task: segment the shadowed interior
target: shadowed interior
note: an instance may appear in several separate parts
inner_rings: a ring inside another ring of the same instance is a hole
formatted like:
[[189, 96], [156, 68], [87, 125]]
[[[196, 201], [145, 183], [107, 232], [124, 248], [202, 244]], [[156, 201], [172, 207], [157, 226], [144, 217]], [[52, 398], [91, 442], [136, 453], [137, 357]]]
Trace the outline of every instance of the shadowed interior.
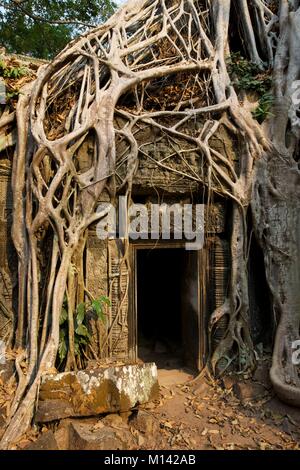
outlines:
[[185, 251], [181, 249], [142, 249], [137, 251], [137, 304], [138, 326], [138, 352], [139, 358], [145, 361], [154, 360], [159, 367], [171, 366], [175, 360], [179, 363], [183, 363], [182, 330], [183, 315], [182, 304], [182, 289], [184, 258]]

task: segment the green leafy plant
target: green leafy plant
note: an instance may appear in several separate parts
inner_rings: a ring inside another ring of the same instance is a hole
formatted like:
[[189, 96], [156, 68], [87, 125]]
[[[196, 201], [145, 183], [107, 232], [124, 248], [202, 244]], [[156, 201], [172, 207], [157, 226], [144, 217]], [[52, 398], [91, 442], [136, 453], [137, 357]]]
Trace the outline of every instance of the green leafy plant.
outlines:
[[0, 76], [4, 78], [14, 79], [18, 79], [23, 77], [24, 76], [28, 75], [28, 70], [24, 67], [12, 66], [5, 63], [5, 61], [1, 60], [0, 61]]
[[9, 101], [13, 100], [17, 99], [20, 94], [20, 91], [16, 90], [15, 91], [11, 91], [6, 93], [6, 102], [11, 102]]
[[259, 122], [262, 123], [266, 118], [267, 117], [271, 115], [271, 114], [270, 110], [273, 104], [274, 100], [273, 96], [271, 92], [267, 92], [262, 95], [262, 96], [259, 101], [259, 105], [258, 106], [252, 113], [253, 117]]
[[257, 93], [259, 100], [258, 108], [252, 112], [254, 118], [258, 120], [261, 124], [270, 113], [273, 102], [273, 98], [270, 90], [272, 87], [272, 80], [270, 70], [263, 71], [255, 64], [241, 56], [241, 53], [233, 53], [227, 61], [228, 71], [232, 82], [238, 90], [251, 91]]
[[24, 67], [20, 67], [12, 65], [7, 64], [4, 60], [0, 59], [0, 77], [4, 79], [6, 89], [5, 102], [9, 103], [17, 99], [20, 94], [20, 92], [17, 86], [14, 81], [19, 79], [29, 74], [29, 70]]
[[[94, 314], [100, 320], [105, 324], [106, 318], [104, 310], [105, 305], [110, 306], [111, 304], [109, 299], [105, 296], [100, 296], [99, 298], [95, 299], [88, 303], [81, 303], [77, 306], [74, 319], [74, 345], [75, 355], [81, 357], [83, 352], [83, 348], [88, 345], [91, 340], [91, 336], [88, 327], [87, 314], [90, 313]], [[60, 317], [60, 333], [58, 353], [59, 363], [59, 367], [63, 363], [67, 355], [69, 347], [68, 334], [68, 330], [69, 326], [68, 321], [68, 306], [67, 297], [65, 297]]]

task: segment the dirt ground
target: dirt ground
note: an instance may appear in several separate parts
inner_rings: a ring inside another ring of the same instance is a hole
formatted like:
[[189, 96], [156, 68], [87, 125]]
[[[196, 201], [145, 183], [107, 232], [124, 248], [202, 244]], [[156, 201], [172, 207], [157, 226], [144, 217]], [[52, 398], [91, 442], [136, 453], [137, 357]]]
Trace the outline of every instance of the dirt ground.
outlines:
[[300, 449], [300, 410], [284, 404], [273, 394], [268, 373], [270, 360], [266, 358], [260, 362], [253, 379], [243, 379], [236, 383], [232, 376], [214, 383], [200, 382], [161, 386], [161, 398], [158, 404], [148, 404], [142, 408], [158, 423], [157, 431], [140, 447], [146, 449], [192, 449], [243, 450]]
[[107, 449], [182, 450], [270, 450], [276, 449], [300, 450], [300, 409], [291, 407], [281, 402], [274, 394], [269, 378], [270, 358], [261, 359], [253, 377], [240, 377], [228, 376], [217, 381], [202, 380], [194, 380], [189, 371], [177, 369], [172, 365], [168, 368], [159, 370], [160, 393], [158, 401], [145, 404], [130, 412], [89, 418], [66, 419], [41, 426], [36, 426], [13, 447], [13, 449], [44, 450], [64, 449], [77, 450]]

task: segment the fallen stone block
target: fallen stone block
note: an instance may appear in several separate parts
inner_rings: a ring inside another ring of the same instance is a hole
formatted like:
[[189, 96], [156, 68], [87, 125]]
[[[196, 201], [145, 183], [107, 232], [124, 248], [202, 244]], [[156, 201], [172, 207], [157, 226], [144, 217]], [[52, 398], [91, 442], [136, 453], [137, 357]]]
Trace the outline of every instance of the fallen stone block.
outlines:
[[147, 412], [142, 410], [138, 410], [137, 414], [130, 420], [130, 425], [143, 434], [146, 434], [147, 436], [155, 434], [158, 430], [158, 425], [155, 419], [151, 414]]
[[117, 414], [109, 414], [102, 419], [101, 422], [103, 425], [104, 426], [115, 428], [127, 428], [127, 423], [123, 420], [121, 416]]
[[47, 431], [39, 436], [37, 440], [28, 446], [25, 450], [35, 451], [36, 450], [59, 450], [55, 437], [52, 431]]
[[131, 417], [133, 412], [132, 411], [128, 411], [126, 412], [120, 412], [120, 415], [122, 419], [125, 424], [128, 424], [128, 422], [130, 418]]
[[260, 384], [250, 381], [246, 381], [248, 382], [236, 382], [233, 386], [233, 391], [237, 398], [243, 402], [248, 402], [254, 400], [256, 400], [265, 396], [269, 393], [268, 392], [264, 386]]
[[105, 413], [125, 412], [140, 404], [146, 403], [157, 398], [159, 391], [157, 376], [157, 369], [155, 363], [147, 363], [110, 367], [57, 374], [44, 375], [41, 380], [37, 410], [35, 418], [37, 422], [46, 422], [69, 417], [76, 417], [93, 416]]
[[224, 376], [222, 380], [223, 388], [227, 390], [228, 390], [232, 389], [234, 385], [238, 380], [236, 376], [232, 376], [228, 375], [229, 376]]
[[268, 364], [262, 363], [264, 364], [259, 364], [253, 376], [253, 379], [261, 384], [263, 384], [268, 390], [272, 388], [272, 385], [270, 377], [270, 364]]
[[59, 424], [54, 433], [54, 434], [59, 450], [69, 450], [70, 444], [70, 434], [73, 427], [73, 423], [87, 424], [90, 429], [104, 428], [104, 424], [99, 427], [100, 420], [99, 422], [99, 418], [93, 417], [89, 417], [87, 418], [68, 418], [60, 420]]
[[59, 450], [68, 450], [69, 448], [69, 427], [65, 426], [64, 427], [60, 427], [56, 430], [54, 434], [57, 445]]
[[98, 429], [91, 427], [88, 423], [72, 422], [70, 427], [69, 450], [137, 450], [138, 444], [135, 438], [129, 430], [125, 429], [117, 429], [109, 427], [105, 427]]

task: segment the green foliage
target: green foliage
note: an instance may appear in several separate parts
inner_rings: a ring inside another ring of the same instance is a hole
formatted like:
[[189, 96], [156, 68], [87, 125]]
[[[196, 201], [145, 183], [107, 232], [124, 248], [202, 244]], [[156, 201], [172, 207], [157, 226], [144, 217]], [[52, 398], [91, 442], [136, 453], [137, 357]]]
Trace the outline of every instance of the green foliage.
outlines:
[[62, 363], [67, 354], [67, 345], [66, 330], [64, 329], [60, 329], [59, 338], [59, 342], [58, 355], [61, 363]]
[[20, 93], [15, 81], [29, 74], [29, 70], [25, 67], [21, 67], [13, 65], [10, 65], [4, 61], [5, 60], [0, 59], [0, 77], [4, 79], [6, 87], [6, 102], [9, 103], [12, 101], [17, 99]]
[[[76, 309], [74, 321], [74, 348], [76, 356], [82, 356], [83, 348], [91, 341], [91, 336], [88, 329], [87, 315], [88, 313], [93, 314], [104, 323], [106, 319], [104, 311], [104, 306], [106, 305], [110, 306], [110, 300], [105, 296], [101, 296], [89, 303], [80, 303]], [[60, 333], [58, 353], [59, 363], [60, 367], [66, 358], [69, 348], [68, 335], [68, 308], [67, 297], [65, 297], [60, 317]]]
[[270, 110], [273, 104], [274, 100], [274, 98], [271, 92], [267, 92], [262, 95], [262, 96], [259, 101], [259, 104], [257, 108], [252, 113], [253, 117], [259, 122], [262, 123], [266, 118], [267, 117], [271, 115], [271, 114]]
[[68, 319], [67, 303], [66, 298], [65, 298], [63, 306], [60, 317], [60, 325], [63, 325]]
[[271, 91], [272, 85], [272, 80], [270, 70], [262, 72], [258, 66], [250, 61], [244, 58], [238, 53], [233, 53], [227, 61], [228, 71], [233, 84], [238, 90], [251, 91], [257, 93], [259, 98], [259, 104], [256, 110], [252, 113], [255, 119], [261, 122], [269, 115], [273, 103], [273, 99]]
[[112, 0], [27, 0], [24, 2], [18, 2], [11, 0], [4, 0], [1, 2], [0, 17], [0, 30], [1, 44], [7, 48], [8, 52], [30, 55], [39, 58], [50, 59], [63, 49], [69, 41], [87, 29], [87, 25], [98, 25], [107, 19], [113, 12], [116, 6]]
[[17, 90], [13, 91], [10, 91], [6, 93], [6, 103], [11, 103], [11, 101], [17, 100], [17, 99], [20, 94], [21, 93]]
[[24, 67], [17, 67], [11, 66], [5, 63], [6, 62], [0, 59], [0, 76], [4, 78], [14, 79], [18, 79], [28, 74], [28, 70]]
[[92, 306], [93, 310], [97, 316], [99, 320], [104, 321], [105, 321], [105, 318], [103, 309], [103, 305], [105, 304], [109, 306], [110, 306], [110, 302], [108, 298], [104, 296], [99, 297], [101, 298], [95, 300], [92, 302]]

